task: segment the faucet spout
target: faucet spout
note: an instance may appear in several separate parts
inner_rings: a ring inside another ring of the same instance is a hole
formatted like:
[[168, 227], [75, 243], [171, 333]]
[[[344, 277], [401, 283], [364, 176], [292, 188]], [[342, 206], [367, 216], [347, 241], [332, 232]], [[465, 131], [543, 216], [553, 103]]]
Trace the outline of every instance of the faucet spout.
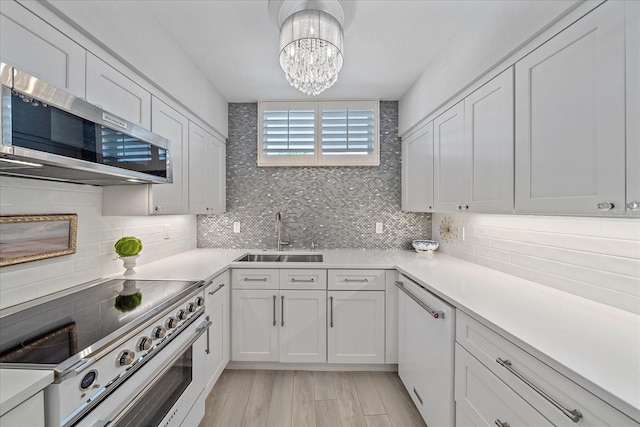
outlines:
[[[277, 234], [277, 251], [282, 251], [282, 246], [289, 245], [290, 245], [290, 241], [286, 241], [282, 241], [282, 215], [280, 211], [279, 210], [276, 214], [275, 221], [275, 230]], [[290, 236], [289, 239], [290, 240]]]

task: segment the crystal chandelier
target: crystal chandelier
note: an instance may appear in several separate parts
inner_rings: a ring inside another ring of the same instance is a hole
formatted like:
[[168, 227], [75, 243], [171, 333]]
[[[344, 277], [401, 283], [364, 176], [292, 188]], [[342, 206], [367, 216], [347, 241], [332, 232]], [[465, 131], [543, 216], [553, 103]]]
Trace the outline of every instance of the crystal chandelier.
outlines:
[[331, 14], [318, 10], [301, 10], [288, 17], [283, 23], [280, 30], [280, 52], [279, 61], [289, 83], [297, 89], [308, 95], [317, 95], [334, 84], [343, 64], [343, 33], [341, 25]]

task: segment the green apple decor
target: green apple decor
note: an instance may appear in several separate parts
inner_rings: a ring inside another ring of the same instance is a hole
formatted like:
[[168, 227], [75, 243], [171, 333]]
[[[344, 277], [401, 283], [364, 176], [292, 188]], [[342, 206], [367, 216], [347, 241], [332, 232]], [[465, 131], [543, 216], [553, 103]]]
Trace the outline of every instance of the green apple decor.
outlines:
[[130, 275], [135, 273], [134, 267], [135, 267], [137, 258], [143, 247], [141, 240], [133, 236], [124, 236], [115, 243], [115, 252], [117, 253], [118, 257], [122, 259], [125, 269], [124, 275]]

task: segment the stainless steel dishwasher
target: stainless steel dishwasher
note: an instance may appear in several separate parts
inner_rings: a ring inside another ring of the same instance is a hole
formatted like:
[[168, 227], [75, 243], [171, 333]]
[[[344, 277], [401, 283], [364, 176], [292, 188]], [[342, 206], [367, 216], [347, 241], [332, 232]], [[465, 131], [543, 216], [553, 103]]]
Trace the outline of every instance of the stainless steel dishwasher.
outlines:
[[396, 284], [400, 291], [398, 300], [399, 326], [399, 375], [427, 425], [431, 427], [454, 427], [454, 366], [455, 308], [434, 295], [412, 280], [401, 275]]

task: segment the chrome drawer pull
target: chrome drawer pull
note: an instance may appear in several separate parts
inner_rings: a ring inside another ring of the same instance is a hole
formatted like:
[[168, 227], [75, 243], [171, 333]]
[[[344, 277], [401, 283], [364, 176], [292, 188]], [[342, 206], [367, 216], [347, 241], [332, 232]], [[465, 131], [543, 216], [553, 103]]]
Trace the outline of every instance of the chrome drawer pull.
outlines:
[[578, 409], [569, 410], [548, 395], [536, 385], [513, 368], [510, 360], [504, 360], [497, 357], [496, 362], [502, 366], [535, 391], [559, 410], [566, 416], [571, 419], [574, 423], [578, 423], [583, 416]]
[[332, 328], [334, 327], [333, 318], [333, 296], [331, 296], [330, 299], [330, 327]]
[[284, 301], [285, 297], [283, 296], [281, 296], [281, 327], [284, 327], [285, 323], [284, 318]]
[[364, 283], [368, 282], [368, 280], [367, 278], [361, 279], [352, 279], [346, 278], [345, 277], [344, 282], [355, 282]]
[[276, 295], [273, 295], [273, 326], [276, 326], [277, 322], [276, 324]]
[[496, 418], [495, 423], [498, 427], [510, 427], [510, 424], [507, 422], [501, 422], [498, 418], [497, 420]]
[[225, 286], [225, 285], [223, 282], [222, 284], [217, 287], [219, 288], [215, 288], [217, 289], [213, 291], [209, 291], [208, 293], [209, 295], [213, 295]]
[[413, 388], [413, 392], [418, 400], [419, 400], [420, 404], [423, 405], [423, 401], [421, 397], [418, 393], [415, 388]]
[[299, 279], [293, 278], [291, 279], [291, 283], [313, 283], [315, 280], [312, 278], [307, 280], [303, 279]]
[[266, 282], [268, 280], [267, 277], [262, 277], [264, 278], [255, 279], [246, 277], [242, 280], [245, 281], [263, 282]]
[[405, 288], [403, 282], [399, 281], [395, 281], [395, 285], [427, 312], [434, 318], [437, 319], [442, 318], [443, 320], [445, 316], [444, 312], [434, 310], [417, 297], [411, 293], [408, 289]]

